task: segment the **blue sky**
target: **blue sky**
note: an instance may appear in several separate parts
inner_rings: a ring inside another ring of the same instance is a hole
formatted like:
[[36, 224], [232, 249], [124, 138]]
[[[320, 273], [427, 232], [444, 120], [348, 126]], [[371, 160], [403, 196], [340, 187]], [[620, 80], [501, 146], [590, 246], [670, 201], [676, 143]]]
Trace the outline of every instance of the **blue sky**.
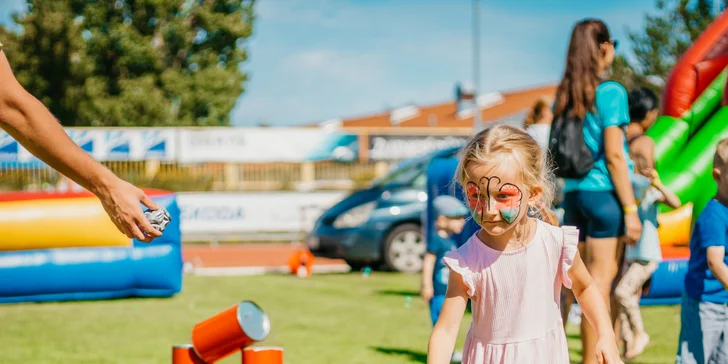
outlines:
[[[363, 115], [412, 103], [423, 104], [453, 99], [455, 82], [472, 79], [472, 17], [470, 0], [305, 0], [258, 0], [253, 37], [249, 41], [249, 59], [243, 66], [250, 77], [232, 115], [234, 125], [246, 126], [267, 123], [273, 125], [293, 125]], [[481, 91], [509, 90], [556, 82], [563, 71], [564, 58], [570, 30], [575, 22], [586, 17], [599, 17], [609, 25], [614, 38], [621, 40], [620, 51], [628, 48], [626, 29], [641, 29], [645, 13], [654, 11], [654, 0], [610, 0], [596, 1], [574, 0], [480, 0], [481, 20]], [[9, 11], [22, 9], [23, 0], [0, 0], [0, 23], [8, 22]]]

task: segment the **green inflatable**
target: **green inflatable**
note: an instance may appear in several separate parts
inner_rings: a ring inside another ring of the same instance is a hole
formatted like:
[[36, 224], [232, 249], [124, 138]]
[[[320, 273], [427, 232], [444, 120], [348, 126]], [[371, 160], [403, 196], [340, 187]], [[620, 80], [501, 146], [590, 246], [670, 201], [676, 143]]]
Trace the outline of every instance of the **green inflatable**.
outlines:
[[683, 203], [694, 202], [693, 215], [695, 218], [711, 198], [715, 195], [717, 187], [712, 178], [712, 164], [715, 147], [720, 140], [728, 137], [728, 107], [721, 107], [721, 100], [728, 77], [728, 68], [725, 68], [693, 104], [689, 110], [679, 118], [661, 116], [647, 133], [655, 142], [655, 157], [658, 171], [665, 185], [678, 195]]

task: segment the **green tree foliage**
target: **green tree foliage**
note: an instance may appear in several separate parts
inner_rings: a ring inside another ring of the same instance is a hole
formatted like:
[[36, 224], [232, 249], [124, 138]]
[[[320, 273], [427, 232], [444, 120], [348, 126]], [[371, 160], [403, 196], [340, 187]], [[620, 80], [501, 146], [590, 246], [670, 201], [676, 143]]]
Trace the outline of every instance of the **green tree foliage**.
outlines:
[[[656, 0], [657, 12], [653, 15], [645, 15], [645, 28], [637, 31], [628, 31], [628, 36], [632, 44], [633, 57], [629, 59], [622, 54], [618, 54], [613, 65], [612, 78], [620, 82], [629, 89], [640, 86], [648, 87], [661, 93], [663, 84], [679, 58], [711, 23], [717, 15], [714, 8], [716, 2], [712, 0]], [[722, 10], [728, 1], [723, 0], [720, 5]]]
[[65, 126], [205, 126], [228, 125], [230, 111], [241, 93], [246, 76], [239, 65], [247, 59], [245, 41], [252, 33], [254, 1], [240, 0], [27, 0], [29, 12], [14, 16], [14, 21], [21, 29], [18, 33], [0, 27], [0, 38], [6, 47], [6, 53], [20, 82], [34, 95], [46, 104]]

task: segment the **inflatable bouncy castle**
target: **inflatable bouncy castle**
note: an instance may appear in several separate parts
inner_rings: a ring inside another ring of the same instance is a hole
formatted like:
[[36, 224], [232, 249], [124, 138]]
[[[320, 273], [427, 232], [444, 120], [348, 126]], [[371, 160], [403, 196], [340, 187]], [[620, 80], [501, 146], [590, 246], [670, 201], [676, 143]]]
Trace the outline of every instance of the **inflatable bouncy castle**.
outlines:
[[658, 171], [664, 184], [679, 196], [685, 206], [672, 212], [665, 207], [659, 218], [659, 229], [664, 261], [654, 274], [649, 288], [643, 296], [643, 304], [679, 303], [689, 258], [689, 241], [693, 223], [709, 200], [715, 196], [718, 187], [712, 178], [712, 165], [715, 148], [720, 140], [728, 137], [728, 109], [722, 101], [726, 96], [726, 83], [728, 79], [728, 13], [724, 12], [705, 30], [680, 59], [667, 80], [662, 101], [662, 115], [647, 133], [655, 142], [655, 155]]
[[728, 54], [728, 13], [723, 13], [716, 19], [685, 53], [678, 62], [667, 80], [664, 93], [662, 115], [647, 133], [655, 142], [655, 156], [658, 170], [664, 183], [669, 187], [685, 202], [692, 202], [693, 206], [692, 216], [696, 217], [709, 200], [716, 194], [717, 187], [711, 176], [713, 155], [717, 142], [728, 136], [728, 110], [722, 107], [721, 100], [724, 96], [727, 76]]
[[180, 292], [182, 280], [180, 217], [175, 194], [163, 191], [146, 190], [147, 194], [161, 206], [168, 210], [172, 219], [161, 237], [150, 243], [144, 243], [130, 239], [119, 232], [106, 214], [98, 199], [90, 193], [31, 193], [21, 192], [0, 194], [0, 303], [82, 300], [96, 300], [129, 297], [168, 297]]

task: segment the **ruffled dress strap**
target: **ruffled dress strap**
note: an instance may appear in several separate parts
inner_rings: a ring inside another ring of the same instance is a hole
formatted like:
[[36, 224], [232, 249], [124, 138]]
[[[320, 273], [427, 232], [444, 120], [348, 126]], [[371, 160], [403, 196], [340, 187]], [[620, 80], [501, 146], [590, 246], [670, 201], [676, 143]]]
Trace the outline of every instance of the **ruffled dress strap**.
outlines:
[[569, 277], [568, 272], [573, 265], [575, 256], [578, 250], [579, 236], [579, 230], [573, 226], [563, 226], [561, 229], [563, 233], [560, 263], [562, 280], [564, 287], [571, 289], [572, 285], [572, 281]]
[[451, 251], [446, 253], [443, 259], [445, 264], [453, 271], [457, 273], [462, 276], [463, 283], [468, 287], [467, 294], [470, 298], [475, 296], [476, 283], [474, 275], [471, 269], [467, 265], [466, 261], [462, 255], [459, 251]]

